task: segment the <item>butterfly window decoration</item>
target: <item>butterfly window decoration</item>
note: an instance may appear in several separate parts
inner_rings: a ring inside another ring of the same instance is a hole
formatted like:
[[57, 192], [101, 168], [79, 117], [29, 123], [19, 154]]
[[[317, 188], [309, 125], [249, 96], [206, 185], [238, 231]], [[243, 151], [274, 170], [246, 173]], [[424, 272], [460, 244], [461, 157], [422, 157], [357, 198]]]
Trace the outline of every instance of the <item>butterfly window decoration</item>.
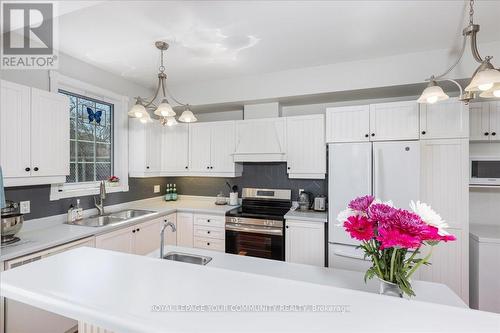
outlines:
[[102, 112], [101, 110], [97, 111], [93, 111], [92, 108], [88, 107], [87, 106], [87, 111], [89, 123], [93, 123], [100, 124], [101, 120]]

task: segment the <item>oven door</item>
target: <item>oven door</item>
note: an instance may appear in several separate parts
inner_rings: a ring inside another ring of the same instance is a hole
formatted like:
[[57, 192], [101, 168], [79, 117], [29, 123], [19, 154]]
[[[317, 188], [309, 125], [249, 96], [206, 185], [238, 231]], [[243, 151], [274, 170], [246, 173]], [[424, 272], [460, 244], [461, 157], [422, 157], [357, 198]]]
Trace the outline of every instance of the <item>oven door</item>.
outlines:
[[226, 233], [225, 237], [226, 247], [226, 253], [250, 256], [284, 261], [284, 246], [285, 246], [283, 233], [283, 229], [278, 227], [272, 227], [253, 225], [246, 225], [235, 223], [226, 223]]

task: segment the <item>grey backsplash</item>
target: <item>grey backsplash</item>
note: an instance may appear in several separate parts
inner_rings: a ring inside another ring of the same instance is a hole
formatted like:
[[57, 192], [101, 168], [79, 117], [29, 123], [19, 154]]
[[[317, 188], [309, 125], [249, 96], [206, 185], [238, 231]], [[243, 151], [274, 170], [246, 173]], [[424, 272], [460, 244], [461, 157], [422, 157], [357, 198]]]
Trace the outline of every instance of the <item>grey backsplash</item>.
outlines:
[[[109, 194], [104, 204], [110, 205], [158, 196], [158, 193], [153, 193], [153, 185], [160, 185], [162, 194], [165, 190], [167, 184], [176, 183], [179, 195], [215, 196], [222, 191], [227, 197], [229, 192], [226, 182], [239, 187], [240, 196], [242, 187], [252, 187], [282, 189], [291, 189], [293, 201], [298, 195], [298, 190], [303, 189], [316, 195], [327, 194], [327, 180], [289, 179], [286, 170], [286, 163], [244, 163], [242, 177], [232, 178], [198, 177], [168, 177], [146, 178], [129, 178], [129, 191]], [[69, 205], [75, 202], [75, 198], [64, 199], [53, 201], [49, 201], [50, 185], [42, 185], [38, 186], [32, 186], [5, 188], [7, 200], [20, 201], [30, 200], [31, 204], [31, 213], [24, 216], [26, 220], [66, 213]], [[84, 209], [93, 208], [93, 196], [81, 197], [81, 205]]]

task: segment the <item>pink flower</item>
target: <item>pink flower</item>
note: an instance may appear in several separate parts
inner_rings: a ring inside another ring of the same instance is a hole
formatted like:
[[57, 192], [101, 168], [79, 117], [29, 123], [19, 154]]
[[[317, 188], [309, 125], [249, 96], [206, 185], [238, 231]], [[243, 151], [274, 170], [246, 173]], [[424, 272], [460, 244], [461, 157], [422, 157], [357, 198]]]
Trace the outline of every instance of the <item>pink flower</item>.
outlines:
[[388, 228], [382, 228], [378, 230], [379, 234], [376, 239], [381, 243], [380, 249], [396, 247], [408, 249], [413, 248], [417, 248], [421, 245], [421, 241], [419, 237], [414, 235], [408, 234], [405, 233], [396, 228], [392, 229]]
[[379, 203], [375, 203], [370, 206], [368, 210], [368, 215], [371, 220], [375, 222], [377, 222], [383, 225], [386, 224], [393, 218], [397, 211], [398, 210], [386, 204]]
[[346, 231], [349, 233], [351, 237], [361, 241], [366, 241], [372, 239], [374, 236], [374, 224], [365, 217], [361, 216], [350, 216], [344, 223], [343, 225]]
[[366, 196], [356, 198], [351, 201], [348, 206], [351, 209], [357, 211], [366, 212], [374, 200], [374, 197], [370, 195], [366, 195]]
[[426, 229], [422, 234], [421, 236], [422, 240], [429, 241], [435, 241], [440, 242], [438, 241], [443, 241], [447, 242], [448, 241], [452, 241], [456, 240], [456, 236], [449, 234], [441, 235], [439, 234], [439, 230], [438, 228], [434, 226], [428, 225]]

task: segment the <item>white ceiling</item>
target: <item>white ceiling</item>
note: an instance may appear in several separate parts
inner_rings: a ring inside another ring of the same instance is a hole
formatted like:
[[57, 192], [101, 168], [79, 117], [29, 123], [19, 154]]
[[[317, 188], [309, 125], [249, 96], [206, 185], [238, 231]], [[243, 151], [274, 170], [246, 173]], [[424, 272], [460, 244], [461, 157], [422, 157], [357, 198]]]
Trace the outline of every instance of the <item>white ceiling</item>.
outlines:
[[[166, 55], [166, 66], [170, 81], [176, 84], [212, 80], [355, 60], [365, 59], [437, 49], [456, 48], [460, 43], [460, 33], [467, 20], [466, 2], [462, 1], [105, 1], [61, 15], [59, 23], [60, 51], [152, 88], [159, 63], [159, 52], [152, 46], [155, 40], [165, 40], [172, 44]], [[476, 1], [476, 22], [481, 24], [479, 43], [500, 40], [500, 1]]]

